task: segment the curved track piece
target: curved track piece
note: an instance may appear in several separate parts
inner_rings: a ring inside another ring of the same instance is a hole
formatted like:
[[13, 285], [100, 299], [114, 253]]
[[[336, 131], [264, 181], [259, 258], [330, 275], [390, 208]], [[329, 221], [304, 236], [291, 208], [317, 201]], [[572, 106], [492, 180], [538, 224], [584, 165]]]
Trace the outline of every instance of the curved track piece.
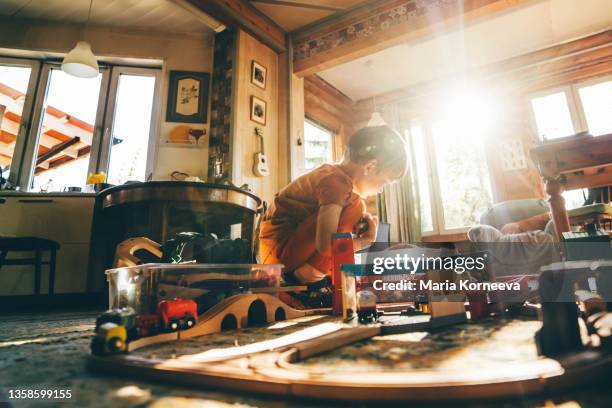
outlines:
[[349, 327], [341, 324], [323, 323], [273, 340], [165, 360], [141, 358], [127, 355], [108, 357], [90, 356], [89, 366], [96, 370], [176, 383], [278, 395], [278, 396], [351, 401], [452, 401], [480, 398], [499, 398], [523, 396], [577, 385], [611, 374], [612, 356], [600, 350], [583, 351], [557, 360], [540, 358], [529, 363], [510, 363], [501, 368], [497, 366], [487, 370], [457, 370], [445, 372], [437, 370], [382, 371], [361, 376], [351, 372], [329, 372], [309, 368], [295, 363], [342, 346], [380, 334], [380, 326]]
[[[256, 294], [239, 294], [223, 300], [199, 316], [197, 324], [192, 329], [170, 333], [165, 333], [154, 336], [146, 337], [130, 342], [128, 346], [130, 352], [146, 346], [176, 340], [186, 339], [220, 332], [228, 327], [223, 326], [224, 322], [235, 319], [237, 329], [248, 327], [249, 323], [249, 310], [253, 305], [257, 305], [258, 312], [261, 314], [262, 306], [265, 311], [265, 323], [263, 314], [256, 317], [260, 324], [276, 322], [278, 316], [285, 315], [282, 320], [295, 318], [304, 316], [313, 312], [293, 309], [277, 298], [264, 293]], [[278, 312], [281, 309], [283, 313]]]

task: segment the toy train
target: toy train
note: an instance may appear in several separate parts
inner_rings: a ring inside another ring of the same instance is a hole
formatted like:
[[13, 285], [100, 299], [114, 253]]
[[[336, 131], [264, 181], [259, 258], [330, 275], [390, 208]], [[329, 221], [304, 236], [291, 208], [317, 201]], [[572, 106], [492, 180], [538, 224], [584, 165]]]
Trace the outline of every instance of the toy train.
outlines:
[[197, 323], [197, 305], [194, 300], [178, 299], [164, 300], [158, 303], [156, 314], [138, 315], [131, 307], [108, 310], [97, 317], [96, 322], [95, 334], [91, 344], [91, 350], [93, 354], [101, 355], [125, 352], [130, 341], [143, 337], [153, 336], [161, 332], [170, 332], [187, 329], [194, 327]]
[[362, 290], [357, 293], [357, 313], [359, 321], [363, 323], [376, 321], [378, 317], [376, 306], [377, 300], [377, 296], [373, 292], [366, 290]]

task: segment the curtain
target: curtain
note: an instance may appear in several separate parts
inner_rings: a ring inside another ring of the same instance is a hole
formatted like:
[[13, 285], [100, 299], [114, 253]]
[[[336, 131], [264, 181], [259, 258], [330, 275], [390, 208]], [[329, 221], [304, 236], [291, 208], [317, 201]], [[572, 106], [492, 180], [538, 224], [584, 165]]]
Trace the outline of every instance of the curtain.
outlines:
[[421, 225], [419, 192], [414, 153], [408, 133], [409, 125], [402, 118], [398, 104], [394, 103], [381, 107], [380, 112], [383, 118], [388, 125], [400, 133], [407, 143], [408, 163], [406, 175], [398, 181], [384, 187], [383, 192], [377, 196], [377, 211], [380, 221], [391, 224], [391, 242], [414, 243], [421, 241]]

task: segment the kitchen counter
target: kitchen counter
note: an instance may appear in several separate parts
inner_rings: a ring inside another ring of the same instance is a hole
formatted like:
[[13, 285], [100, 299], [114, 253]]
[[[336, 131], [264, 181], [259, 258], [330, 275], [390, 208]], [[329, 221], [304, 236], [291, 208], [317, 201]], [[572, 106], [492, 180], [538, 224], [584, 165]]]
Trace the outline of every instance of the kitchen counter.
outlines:
[[63, 197], [93, 197], [97, 194], [94, 192], [49, 192], [45, 193], [41, 192], [29, 192], [9, 190], [0, 190], [0, 197], [33, 197], [40, 198]]

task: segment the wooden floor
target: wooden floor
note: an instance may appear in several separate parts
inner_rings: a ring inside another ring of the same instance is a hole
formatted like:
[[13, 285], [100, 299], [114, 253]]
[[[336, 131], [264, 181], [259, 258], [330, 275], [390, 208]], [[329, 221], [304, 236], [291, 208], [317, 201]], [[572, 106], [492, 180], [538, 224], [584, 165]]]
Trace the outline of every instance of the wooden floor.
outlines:
[[[328, 406], [304, 401], [288, 401], [257, 396], [189, 389], [139, 381], [129, 378], [109, 377], [94, 374], [84, 369], [96, 311], [42, 313], [40, 314], [0, 315], [0, 384], [3, 388], [0, 400], [6, 399], [8, 389], [12, 387], [43, 388], [47, 387], [71, 389], [78, 407], [117, 407], [138, 405], [150, 407], [181, 407], [189, 403], [200, 404], [216, 402], [218, 407], [315, 407]], [[400, 367], [454, 369], [462, 360], [473, 362], [462, 369], [478, 369], [479, 356], [490, 354], [498, 355], [502, 365], [505, 353], [531, 358], [534, 352], [529, 333], [538, 328], [538, 322], [515, 320], [507, 322], [492, 321], [479, 324], [460, 325], [441, 332], [390, 336], [353, 344], [330, 355], [310, 359], [306, 364], [314, 367], [323, 366], [333, 370], [351, 367], [362, 375], [373, 369]], [[281, 336], [330, 318], [324, 317], [314, 320], [307, 316], [299, 322], [285, 322], [265, 327], [200, 337], [183, 342], [152, 346], [136, 351], [139, 355], [167, 357], [237, 344], [241, 345]], [[511, 406], [540, 407], [549, 401], [564, 407], [606, 406], [610, 400], [606, 388], [597, 386], [592, 389], [570, 390], [563, 394], [526, 400], [473, 404], [479, 407], [494, 407]], [[492, 341], [504, 343], [507, 337], [520, 346], [497, 349]], [[12, 401], [15, 406], [35, 406], [35, 401], [16, 403]]]

